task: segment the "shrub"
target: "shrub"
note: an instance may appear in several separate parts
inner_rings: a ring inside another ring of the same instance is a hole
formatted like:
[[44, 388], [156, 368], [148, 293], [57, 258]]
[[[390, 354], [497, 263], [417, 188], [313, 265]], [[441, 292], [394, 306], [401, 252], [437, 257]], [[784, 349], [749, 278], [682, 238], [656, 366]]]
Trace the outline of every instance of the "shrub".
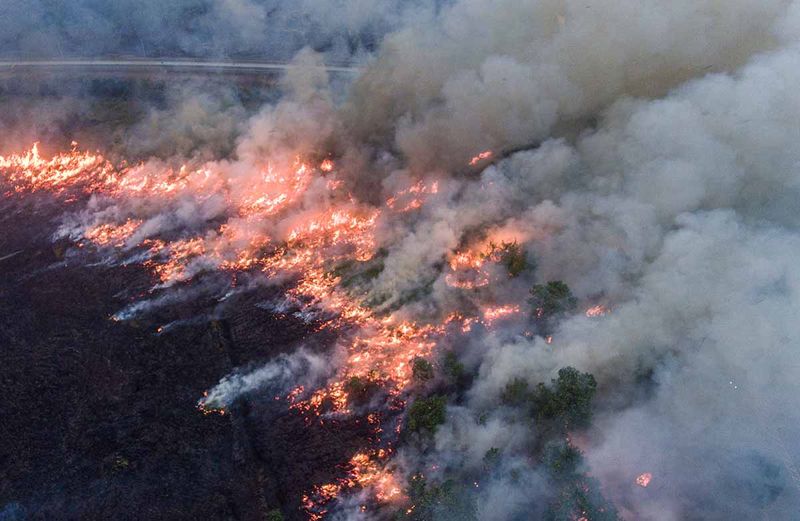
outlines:
[[566, 367], [559, 370], [557, 379], [552, 380], [550, 388], [540, 382], [533, 393], [532, 398], [537, 417], [545, 419], [558, 419], [563, 421], [566, 429], [588, 426], [591, 418], [591, 402], [596, 391], [597, 384], [594, 376], [588, 373], [580, 373], [576, 368]]
[[423, 382], [430, 380], [434, 377], [434, 369], [431, 363], [425, 359], [420, 357], [417, 357], [412, 360], [412, 374], [414, 379]]
[[282, 513], [279, 509], [274, 509], [267, 512], [266, 517], [266, 521], [284, 521], [284, 517]]
[[529, 386], [527, 381], [521, 378], [516, 378], [509, 382], [508, 382], [501, 396], [502, 402], [508, 405], [521, 405], [528, 401], [531, 397], [529, 390]]
[[409, 409], [408, 418], [408, 429], [412, 432], [424, 432], [435, 433], [439, 425], [444, 423], [446, 415], [445, 411], [446, 407], [446, 397], [435, 395], [428, 398], [421, 398], [416, 400]]

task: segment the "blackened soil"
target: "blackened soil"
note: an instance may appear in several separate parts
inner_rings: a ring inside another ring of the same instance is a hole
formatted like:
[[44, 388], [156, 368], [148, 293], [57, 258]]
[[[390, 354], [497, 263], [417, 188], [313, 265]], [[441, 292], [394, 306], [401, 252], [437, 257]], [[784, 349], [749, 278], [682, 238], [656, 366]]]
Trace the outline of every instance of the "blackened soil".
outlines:
[[315, 485], [330, 481], [369, 435], [361, 421], [309, 425], [273, 396], [255, 393], [240, 401], [227, 416], [204, 415], [195, 408], [199, 396], [233, 369], [265, 362], [278, 353], [308, 342], [323, 348], [331, 339], [313, 337], [306, 325], [289, 317], [278, 317], [256, 306], [257, 296], [241, 298], [215, 313], [219, 318], [155, 335], [156, 321], [114, 321], [110, 317], [152, 284], [151, 275], [139, 267], [88, 266], [84, 263], [64, 260], [70, 244], [54, 244], [50, 238], [62, 208], [47, 199], [31, 198], [23, 202], [0, 196], [0, 452], [0, 519], [148, 520], [153, 519], [264, 519], [267, 512], [278, 507], [288, 519], [303, 519], [299, 499]]

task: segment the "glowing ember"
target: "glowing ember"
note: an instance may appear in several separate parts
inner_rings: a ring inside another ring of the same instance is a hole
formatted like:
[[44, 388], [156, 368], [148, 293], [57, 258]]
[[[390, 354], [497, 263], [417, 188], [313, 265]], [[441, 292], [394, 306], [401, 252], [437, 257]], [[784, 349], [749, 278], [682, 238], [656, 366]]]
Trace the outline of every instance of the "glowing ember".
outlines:
[[603, 316], [611, 312], [609, 309], [602, 305], [596, 305], [586, 310], [585, 315], [590, 318], [598, 317]]
[[645, 488], [649, 485], [652, 479], [652, 473], [646, 472], [641, 474], [637, 477], [635, 481], [638, 486]]
[[[211, 163], [198, 167], [182, 166], [176, 170], [155, 164], [115, 167], [101, 156], [73, 150], [44, 160], [35, 144], [27, 153], [0, 158], [0, 183], [8, 196], [45, 190], [56, 195], [91, 193], [98, 208], [125, 207], [120, 201], [130, 202], [128, 213], [96, 212], [101, 220], [69, 232], [78, 245], [137, 252], [142, 263], [153, 272], [158, 288], [189, 281], [202, 272], [212, 270], [257, 272], [287, 282], [286, 302], [318, 329], [335, 330], [346, 356], [335, 375], [320, 389], [295, 388], [280, 398], [311, 422], [348, 414], [363, 414], [371, 426], [371, 446], [353, 455], [340, 479], [316, 486], [303, 497], [303, 507], [310, 520], [322, 520], [337, 497], [349, 489], [368, 489], [377, 504], [403, 500], [403, 491], [396, 476], [387, 467], [400, 426], [399, 412], [404, 409], [412, 379], [412, 362], [417, 358], [433, 358], [440, 343], [450, 335], [464, 335], [478, 324], [488, 328], [523, 312], [519, 303], [496, 302], [476, 293], [471, 314], [446, 308], [425, 323], [394, 315], [381, 315], [361, 301], [363, 297], [345, 288], [336, 265], [354, 266], [372, 260], [381, 247], [376, 231], [384, 213], [407, 212], [421, 208], [439, 190], [438, 183], [419, 181], [396, 193], [378, 207], [361, 203], [344, 190], [332, 159], [325, 159], [316, 167], [297, 156], [264, 165], [239, 182], [223, 165]], [[456, 289], [477, 289], [509, 275], [501, 265], [508, 245], [496, 236], [469, 244], [447, 258], [445, 282]], [[192, 222], [203, 222], [179, 233], [175, 229], [151, 231], [162, 216], [151, 209], [185, 216], [187, 201], [217, 209], [208, 217], [193, 218]], [[206, 402], [206, 394], [197, 407], [205, 414], [224, 414], [224, 410]], [[487, 150], [471, 160], [472, 165], [493, 156]], [[380, 412], [364, 409], [379, 402]]]
[[438, 193], [438, 182], [434, 182], [429, 185], [424, 184], [421, 180], [409, 188], [400, 191], [396, 193], [386, 201], [386, 206], [398, 212], [407, 212], [421, 208], [427, 196]]
[[95, 227], [87, 229], [84, 233], [84, 237], [88, 240], [99, 246], [112, 246], [119, 247], [123, 246], [127, 238], [133, 234], [136, 230], [142, 224], [142, 220], [136, 220], [130, 219], [120, 225], [102, 224]]
[[334, 162], [330, 159], [325, 158], [322, 162], [319, 167], [321, 171], [326, 172], [331, 172], [334, 168]]
[[521, 310], [520, 306], [516, 305], [507, 305], [493, 308], [489, 308], [483, 311], [484, 323], [490, 325], [494, 322], [501, 319], [520, 312]]
[[85, 152], [78, 152], [75, 147], [71, 152], [59, 154], [48, 160], [41, 158], [39, 151], [39, 144], [35, 143], [28, 152], [18, 155], [13, 155], [6, 157], [0, 156], [0, 169], [3, 173], [2, 181], [12, 186], [12, 192], [33, 192], [45, 190], [53, 192], [61, 192], [75, 186], [82, 186], [88, 193], [114, 179], [114, 168], [103, 157]]
[[490, 149], [485, 151], [481, 152], [475, 156], [470, 159], [469, 164], [470, 166], [474, 166], [483, 160], [491, 158], [494, 154]]

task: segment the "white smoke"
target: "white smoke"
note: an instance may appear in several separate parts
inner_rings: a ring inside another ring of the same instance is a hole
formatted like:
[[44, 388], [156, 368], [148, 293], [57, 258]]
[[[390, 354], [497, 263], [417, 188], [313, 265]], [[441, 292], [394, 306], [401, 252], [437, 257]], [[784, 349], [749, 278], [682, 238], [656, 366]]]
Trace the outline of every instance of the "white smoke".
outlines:
[[[422, 285], [431, 287], [425, 298], [407, 304], [400, 312], [419, 317], [454, 307], [462, 297], [442, 280], [442, 259], [481, 231], [513, 231], [537, 269], [491, 290], [523, 303], [531, 283], [564, 279], [583, 304], [602, 298], [613, 310], [601, 319], [577, 315], [562, 322], [551, 344], [522, 334], [518, 325], [474, 336], [461, 350], [464, 362], [477, 374], [463, 404], [452, 407], [429, 452], [422, 454], [410, 448], [399, 457], [410, 468], [437, 460], [450, 469], [476, 472], [487, 449], [501, 448], [501, 471], [481, 485], [482, 515], [499, 520], [542, 511], [538, 492], [547, 487], [524, 453], [537, 433], [499, 406], [501, 391], [512, 378], [544, 383], [567, 364], [594, 374], [600, 387], [594, 425], [581, 442], [592, 473], [626, 518], [651, 520], [756, 518], [791, 519], [800, 506], [799, 390], [800, 234], [800, 47], [800, 3], [787, 0], [574, 1], [568, 0], [462, 0], [410, 10], [394, 21], [403, 27], [384, 38], [380, 51], [340, 105], [319, 68], [299, 69], [285, 80], [286, 97], [248, 120], [233, 157], [208, 167], [227, 183], [233, 197], [247, 189], [264, 157], [286, 165], [297, 155], [336, 151], [356, 193], [368, 192], [375, 202], [419, 178], [440, 186], [416, 214], [382, 218], [379, 240], [387, 251], [383, 271], [369, 289], [389, 310]], [[318, 368], [321, 362], [302, 351], [251, 373], [228, 376], [209, 395], [207, 404], [227, 405], [239, 394], [292, 378], [303, 364]], [[224, 203], [185, 201], [182, 209], [142, 206], [114, 210], [119, 215], [146, 214], [152, 235], [224, 214]], [[487, 148], [510, 156], [476, 175], [466, 166], [471, 156]], [[359, 12], [354, 2], [344, 25], [372, 23], [374, 11]], [[635, 476], [653, 472], [649, 488], [635, 487]], [[304, 51], [298, 63], [318, 64], [319, 56]], [[313, 192], [301, 204], [304, 210], [320, 203]], [[261, 21], [257, 16], [243, 27], [250, 35]], [[245, 15], [250, 7], [225, 3]]]
[[226, 376], [215, 386], [206, 395], [200, 402], [205, 408], [227, 408], [239, 397], [248, 393], [266, 389], [279, 394], [299, 385], [303, 382], [313, 383], [330, 372], [330, 361], [303, 348], [300, 348], [290, 354], [281, 354], [267, 364], [255, 370], [236, 372]]

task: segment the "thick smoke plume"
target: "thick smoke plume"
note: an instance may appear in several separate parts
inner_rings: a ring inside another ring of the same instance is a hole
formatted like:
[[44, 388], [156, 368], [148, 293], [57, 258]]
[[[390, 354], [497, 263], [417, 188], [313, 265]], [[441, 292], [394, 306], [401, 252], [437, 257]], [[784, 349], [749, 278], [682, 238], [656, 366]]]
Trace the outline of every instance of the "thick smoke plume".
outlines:
[[[584, 451], [589, 468], [624, 519], [791, 519], [800, 508], [800, 377], [800, 269], [800, 99], [800, 3], [787, 0], [570, 1], [566, 0], [511, 1], [459, 0], [446, 5], [391, 6], [387, 20], [368, 10], [341, 23], [392, 28], [342, 101], [320, 67], [297, 68], [283, 80], [284, 95], [238, 127], [242, 112], [203, 98], [176, 101], [177, 111], [222, 113], [223, 128], [188, 123], [190, 130], [215, 142], [236, 140], [226, 160], [204, 161], [225, 154], [224, 147], [197, 152], [188, 143], [180, 151], [193, 157], [203, 176], [190, 177], [182, 197], [99, 199], [64, 224], [76, 236], [101, 224], [135, 219], [143, 223], [123, 247], [131, 250], [151, 238], [202, 232], [203, 253], [179, 272], [179, 282], [235, 261], [261, 234], [287, 241], [298, 223], [329, 208], [345, 207], [359, 216], [383, 209], [375, 221], [373, 250], [381, 250], [381, 271], [359, 287], [359, 297], [381, 313], [416, 321], [479, 309], [487, 302], [518, 305], [526, 315], [531, 285], [563, 279], [577, 296], [580, 312], [600, 303], [612, 310], [600, 318], [576, 312], [546, 335], [523, 316], [473, 331], [453, 348], [474, 378], [427, 448], [401, 448], [394, 465], [410, 473], [436, 465], [432, 475], [480, 473], [487, 451], [498, 449], [498, 469], [474, 491], [481, 519], [510, 520], [541, 516], [550, 484], [526, 454], [540, 433], [503, 404], [502, 392], [514, 378], [533, 384], [550, 381], [563, 366], [594, 374], [599, 389], [593, 426], [572, 440]], [[253, 188], [268, 189], [264, 168], [292, 170], [297, 157], [323, 158], [334, 157], [348, 195], [337, 199], [323, 182], [313, 182], [298, 195], [292, 210], [268, 224], [230, 215], [247, 202]], [[453, 285], [446, 265], [456, 251], [483, 251], [492, 242], [518, 241], [533, 268], [513, 278], [485, 275], [496, 283], [471, 293]], [[226, 377], [208, 399], [225, 406], [239, 395], [291, 377], [302, 353], [248, 374]], [[236, 40], [209, 39], [217, 50], [261, 47], [261, 18], [246, 15]], [[413, 212], [389, 211], [388, 200], [419, 185], [428, 190]], [[141, 125], [132, 132], [165, 146], [188, 133], [166, 121], [167, 131], [154, 137]], [[323, 57], [307, 49], [296, 56], [297, 64], [319, 65]], [[256, 4], [224, 2], [217, 8], [240, 14]], [[305, 2], [302, 7], [324, 20], [330, 8]], [[226, 235], [204, 230], [207, 222], [227, 223]], [[654, 476], [647, 489], [636, 485], [636, 477], [646, 471]], [[138, 167], [141, 174], [166, 168], [155, 160]], [[356, 503], [338, 515], [364, 519]], [[471, 166], [470, 159], [486, 149], [494, 156]], [[344, 13], [358, 13], [359, 1], [343, 4]], [[239, 25], [236, 17], [208, 17]], [[342, 34], [336, 23], [325, 31]], [[163, 45], [183, 47], [181, 39]]]

